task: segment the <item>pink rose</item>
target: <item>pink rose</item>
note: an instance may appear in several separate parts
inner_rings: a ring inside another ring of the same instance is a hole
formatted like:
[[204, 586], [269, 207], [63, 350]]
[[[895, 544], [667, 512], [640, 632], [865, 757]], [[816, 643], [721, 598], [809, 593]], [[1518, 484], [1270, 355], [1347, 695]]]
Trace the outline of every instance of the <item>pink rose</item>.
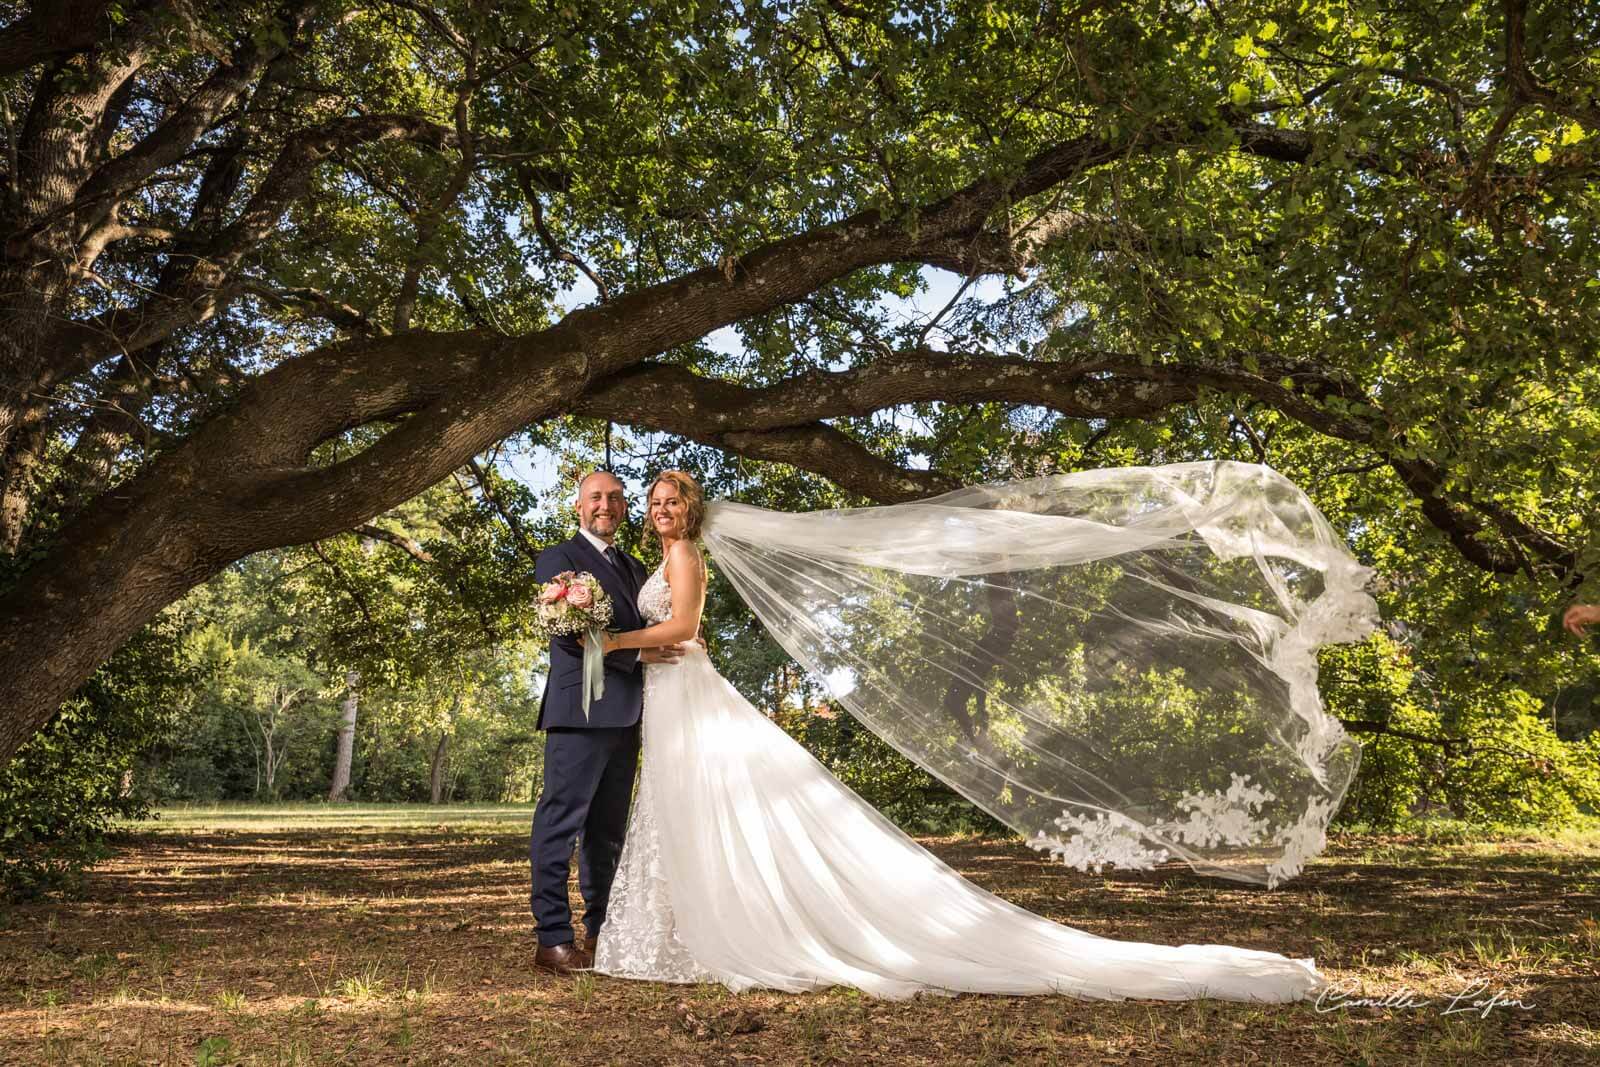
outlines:
[[594, 596], [591, 590], [587, 585], [579, 583], [570, 587], [567, 594], [567, 602], [573, 609], [584, 610], [592, 606], [594, 602]]
[[551, 583], [543, 588], [538, 596], [541, 603], [552, 604], [566, 596], [569, 590], [565, 585], [558, 583]]

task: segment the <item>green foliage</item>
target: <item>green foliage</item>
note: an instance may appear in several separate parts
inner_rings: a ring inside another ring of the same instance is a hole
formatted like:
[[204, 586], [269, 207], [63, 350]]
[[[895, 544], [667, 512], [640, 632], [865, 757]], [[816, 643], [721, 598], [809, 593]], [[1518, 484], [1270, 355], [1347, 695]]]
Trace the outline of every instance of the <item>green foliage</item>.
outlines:
[[0, 771], [0, 898], [20, 899], [48, 892], [77, 890], [88, 867], [105, 853], [104, 834], [116, 820], [148, 817], [151, 796], [138, 787], [141, 758], [171, 741], [187, 714], [201, 677], [188, 655], [183, 638], [185, 619], [169, 611], [115, 654], [72, 701]]
[[1561, 826], [1600, 811], [1600, 770], [1595, 757], [1600, 738], [1589, 722], [1561, 730], [1553, 699], [1540, 697], [1515, 683], [1514, 675], [1483, 679], [1484, 657], [1474, 653], [1461, 671], [1420, 672], [1415, 665], [1415, 649], [1381, 634], [1360, 645], [1326, 649], [1322, 657], [1324, 693], [1332, 710], [1355, 730], [1363, 742], [1362, 768], [1339, 821], [1378, 827], [1400, 826], [1416, 815], [1441, 814], [1484, 826]]
[[442, 800], [527, 800], [537, 793], [543, 737], [534, 731], [544, 650], [527, 636], [533, 553], [501, 515], [500, 507], [534, 527], [556, 516], [535, 517], [528, 491], [490, 468], [486, 471], [495, 499], [439, 489], [424, 494], [379, 521], [416, 551], [372, 537], [351, 536], [247, 558], [195, 592], [188, 602], [205, 622], [186, 638], [204, 678], [181, 738], [153, 754], [142, 772], [152, 792], [173, 800], [312, 799], [328, 795], [341, 709], [354, 671], [359, 701], [349, 799], [429, 801], [437, 756]]
[[1004, 826], [916, 766], [844, 712], [827, 703], [811, 707], [785, 709], [774, 714], [775, 721], [804, 746], [842, 782], [909, 833], [950, 833], [955, 832], [1008, 833]]
[[1537, 825], [1560, 826], [1571, 822], [1579, 813], [1600, 813], [1600, 737], [1593, 734], [1581, 741], [1567, 742], [1554, 735], [1540, 701], [1520, 687], [1496, 687], [1473, 694], [1455, 707], [1442, 725], [1447, 731], [1481, 739], [1475, 744], [1450, 751], [1440, 767], [1441, 789], [1453, 815], [1477, 824]]

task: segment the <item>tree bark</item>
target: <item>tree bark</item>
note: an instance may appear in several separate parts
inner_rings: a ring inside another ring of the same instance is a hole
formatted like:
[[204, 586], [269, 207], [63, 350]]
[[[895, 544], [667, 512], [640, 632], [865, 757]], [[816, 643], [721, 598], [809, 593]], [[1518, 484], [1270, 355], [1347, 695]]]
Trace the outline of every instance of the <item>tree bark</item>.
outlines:
[[443, 802], [446, 770], [448, 765], [448, 751], [450, 735], [448, 730], [441, 730], [433, 755], [430, 768], [430, 792], [432, 805], [439, 805]]
[[329, 802], [341, 801], [349, 787], [353, 761], [353, 752], [358, 710], [360, 673], [352, 668], [346, 675], [347, 694], [341, 706], [341, 724], [337, 739], [336, 761], [328, 795]]
[[271, 730], [263, 727], [265, 768], [265, 786], [267, 798], [277, 800], [275, 781], [279, 763], [274, 745], [274, 738]]
[[[1392, 453], [1405, 439], [1382, 409], [1382, 398], [1328, 376], [1321, 368], [1292, 363], [1265, 352], [1240, 353], [1234, 361], [1144, 363], [1134, 354], [1096, 351], [1054, 360], [911, 349], [844, 371], [813, 370], [759, 389], [703, 377], [674, 364], [642, 363], [582, 397], [573, 409], [588, 416], [679, 435], [752, 458], [786, 462], [824, 475], [842, 486], [879, 500], [921, 487], [923, 496], [938, 491], [936, 480], [880, 459], [822, 420], [863, 415], [895, 405], [935, 400], [946, 402], [1006, 401], [1046, 407], [1069, 417], [1090, 419], [1147, 418], [1196, 399], [1204, 388], [1260, 400], [1322, 434], [1373, 449], [1416, 498], [1425, 517], [1472, 563], [1492, 573], [1517, 573], [1530, 567], [1515, 549], [1523, 549], [1557, 573], [1568, 573], [1578, 564], [1574, 549], [1492, 503], [1444, 492], [1445, 471], [1429, 461], [1400, 459]], [[1364, 406], [1373, 414], [1359, 417], [1334, 413], [1321, 403], [1331, 397]], [[1482, 539], [1491, 525], [1503, 535], [1510, 550]]]

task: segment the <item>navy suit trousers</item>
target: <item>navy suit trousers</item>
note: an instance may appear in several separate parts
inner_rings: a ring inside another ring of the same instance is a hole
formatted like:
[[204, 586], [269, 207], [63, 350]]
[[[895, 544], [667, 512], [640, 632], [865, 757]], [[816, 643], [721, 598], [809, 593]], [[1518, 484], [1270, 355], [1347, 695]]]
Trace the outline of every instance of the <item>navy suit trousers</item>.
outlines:
[[547, 728], [543, 788], [534, 816], [530, 846], [532, 877], [531, 908], [538, 925], [538, 943], [547, 946], [573, 942], [574, 934], [567, 887], [573, 848], [579, 839], [579, 883], [585, 905], [584, 924], [587, 936], [596, 936], [604, 922], [607, 902], [621, 855], [640, 750], [640, 725], [636, 722], [628, 727]]

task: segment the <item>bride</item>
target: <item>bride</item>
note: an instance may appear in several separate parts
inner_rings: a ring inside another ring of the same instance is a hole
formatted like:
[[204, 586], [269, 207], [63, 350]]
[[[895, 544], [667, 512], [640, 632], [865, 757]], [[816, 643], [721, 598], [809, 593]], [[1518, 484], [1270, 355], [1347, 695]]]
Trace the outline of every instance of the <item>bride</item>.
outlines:
[[[595, 959], [596, 971], [620, 977], [670, 982], [719, 982], [736, 991], [761, 987], [796, 992], [843, 984], [880, 997], [903, 998], [920, 992], [1057, 993], [1086, 998], [1221, 999], [1281, 1002], [1308, 998], [1327, 984], [1311, 960], [1216, 944], [1171, 946], [1114, 940], [1048, 921], [971, 884], [880, 815], [735, 690], [693, 643], [681, 662], [646, 667], [641, 778]], [[646, 628], [606, 636], [605, 652], [693, 641], [700, 625], [708, 578], [697, 542], [707, 513], [701, 490], [689, 474], [667, 470], [650, 487], [647, 521], [662, 543], [663, 563], [642, 586], [637, 600]]]

